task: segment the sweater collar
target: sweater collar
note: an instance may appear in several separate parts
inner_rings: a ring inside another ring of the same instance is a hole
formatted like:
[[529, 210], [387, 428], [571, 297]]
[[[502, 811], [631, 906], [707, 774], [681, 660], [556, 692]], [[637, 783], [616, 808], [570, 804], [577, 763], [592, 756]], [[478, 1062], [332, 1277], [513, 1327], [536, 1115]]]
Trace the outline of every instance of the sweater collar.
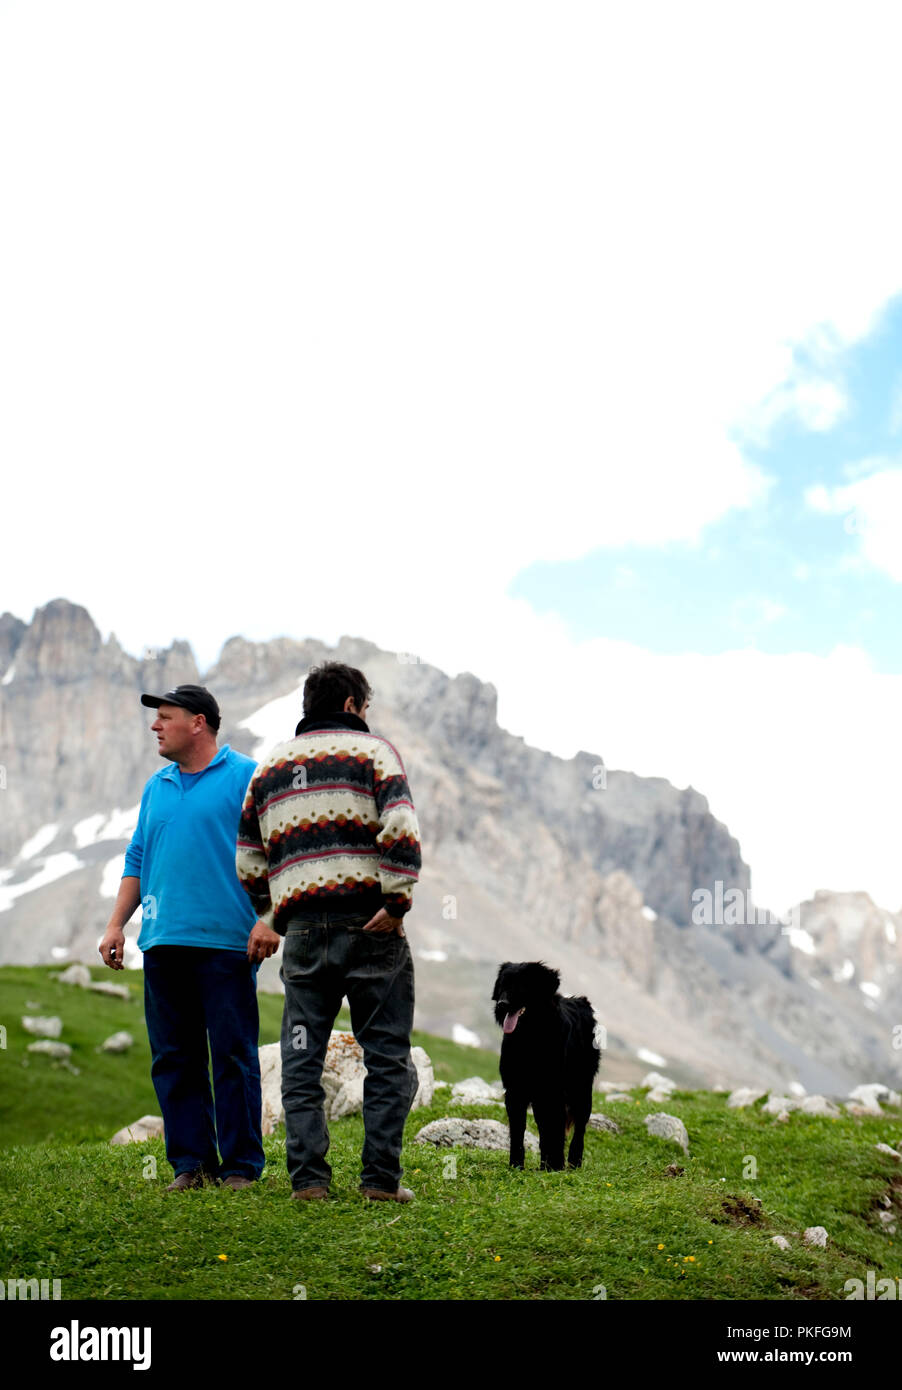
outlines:
[[369, 728], [365, 721], [357, 715], [341, 710], [315, 716], [311, 715], [304, 718], [298, 723], [295, 732], [295, 736], [318, 729], [325, 729], [341, 727], [369, 732]]

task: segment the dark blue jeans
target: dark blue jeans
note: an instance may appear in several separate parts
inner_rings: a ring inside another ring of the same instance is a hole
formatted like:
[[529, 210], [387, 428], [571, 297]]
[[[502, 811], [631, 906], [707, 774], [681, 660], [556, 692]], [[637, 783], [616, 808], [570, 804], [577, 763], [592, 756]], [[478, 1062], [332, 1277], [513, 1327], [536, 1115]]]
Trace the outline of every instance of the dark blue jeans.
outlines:
[[[219, 1178], [237, 1174], [256, 1180], [265, 1166], [261, 1129], [261, 1085], [258, 1047], [259, 1020], [256, 990], [256, 968], [241, 951], [177, 946], [156, 946], [144, 952], [145, 1013], [152, 1056], [151, 1074], [165, 1126], [166, 1156], [177, 1175], [203, 1168]], [[208, 1036], [213, 1078], [212, 1096], [208, 1068]]]
[[330, 1145], [321, 1079], [329, 1036], [344, 995], [348, 998], [354, 1036], [363, 1048], [365, 1068], [363, 1111], [365, 1134], [360, 1185], [395, 1192], [403, 1171], [400, 1161], [404, 1124], [419, 1083], [410, 1054], [410, 1038], [414, 1009], [414, 974], [409, 942], [395, 933], [364, 932], [362, 928], [374, 913], [343, 914], [324, 912], [316, 916], [289, 920], [284, 940], [281, 976], [286, 988], [281, 1040], [283, 1106], [285, 1110], [287, 1166], [293, 1189], [330, 1184], [332, 1170], [325, 1157]]

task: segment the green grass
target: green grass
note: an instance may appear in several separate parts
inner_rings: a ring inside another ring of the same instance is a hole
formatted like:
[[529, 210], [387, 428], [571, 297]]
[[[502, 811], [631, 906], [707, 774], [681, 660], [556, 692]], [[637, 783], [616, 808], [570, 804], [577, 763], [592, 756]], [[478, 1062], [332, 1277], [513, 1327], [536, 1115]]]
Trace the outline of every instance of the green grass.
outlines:
[[[0, 1024], [6, 1028], [6, 1049], [0, 1049], [0, 1146], [49, 1141], [108, 1140], [114, 1132], [144, 1114], [160, 1112], [150, 1076], [150, 1054], [143, 1009], [143, 972], [134, 969], [113, 973], [101, 965], [92, 970], [93, 979], [129, 984], [132, 997], [128, 1002], [60, 983], [53, 978], [63, 967], [0, 967]], [[477, 1073], [491, 1079], [498, 1075], [498, 1055], [482, 1049], [463, 1048], [447, 1040], [413, 1032], [412, 1043], [424, 1046], [432, 1059], [436, 1079], [452, 1082]], [[22, 1015], [60, 1016], [64, 1024], [60, 1040], [73, 1048], [71, 1063], [79, 1074], [43, 1055], [27, 1053], [28, 1044], [37, 1040], [21, 1026]], [[261, 1045], [279, 1040], [282, 1012], [282, 996], [258, 993]], [[136, 1040], [127, 1053], [113, 1054], [94, 1051], [105, 1038], [124, 1029]], [[350, 1029], [350, 1016], [342, 1009], [335, 1027]]]
[[[540, 1174], [534, 1154], [523, 1173], [508, 1169], [506, 1153], [436, 1149], [413, 1142], [420, 1126], [449, 1112], [503, 1119], [503, 1111], [483, 1105], [450, 1111], [442, 1097], [409, 1117], [402, 1163], [417, 1200], [408, 1206], [364, 1203], [357, 1191], [364, 1126], [359, 1115], [330, 1124], [334, 1198], [328, 1203], [291, 1203], [282, 1131], [264, 1141], [268, 1164], [260, 1183], [239, 1193], [214, 1189], [167, 1196], [162, 1191], [171, 1176], [161, 1140], [113, 1148], [105, 1141], [119, 1125], [157, 1107], [152, 1089], [139, 1073], [149, 1065], [138, 990], [129, 1005], [53, 984], [43, 968], [0, 970], [0, 996], [10, 1044], [1, 1057], [4, 1113], [22, 1117], [29, 1103], [54, 1125], [54, 1139], [36, 1138], [37, 1118], [0, 1157], [0, 1276], [61, 1279], [64, 1299], [417, 1299], [592, 1300], [604, 1289], [609, 1300], [703, 1299], [842, 1300], [847, 1278], [902, 1277], [902, 1170], [874, 1144], [902, 1142], [902, 1117], [830, 1120], [796, 1115], [777, 1125], [757, 1107], [729, 1112], [723, 1095], [680, 1091], [663, 1106], [648, 1105], [636, 1090], [630, 1103], [599, 1103], [623, 1129], [618, 1137], [590, 1132], [581, 1171]], [[64, 1037], [76, 1046], [78, 1078], [38, 1056], [21, 1068], [18, 989], [65, 1019]], [[438, 1039], [420, 1037], [445, 1079], [496, 1074], [497, 1059]], [[670, 1143], [649, 1137], [642, 1117], [660, 1108], [682, 1116], [690, 1134], [690, 1158]], [[135, 1055], [110, 1058], [92, 1051], [98, 1039], [122, 1026], [136, 1035]], [[831, 1235], [827, 1250], [805, 1248], [795, 1233], [822, 1223]], [[260, 1041], [276, 1039], [280, 1000], [261, 997], [265, 1017]], [[887, 1193], [900, 1219], [898, 1235], [888, 1236], [876, 1216]], [[107, 1108], [102, 1124], [88, 1118], [86, 1096]], [[787, 1235], [792, 1249], [783, 1253], [769, 1242], [775, 1233]], [[81, 1142], [61, 1142], [67, 1131]]]

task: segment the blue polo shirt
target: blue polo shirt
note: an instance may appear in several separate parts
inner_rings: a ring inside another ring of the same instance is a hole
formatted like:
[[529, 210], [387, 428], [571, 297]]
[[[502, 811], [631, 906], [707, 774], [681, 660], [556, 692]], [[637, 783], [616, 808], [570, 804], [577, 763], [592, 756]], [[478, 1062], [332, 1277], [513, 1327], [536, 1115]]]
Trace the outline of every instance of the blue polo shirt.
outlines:
[[177, 764], [171, 762], [149, 778], [142, 795], [137, 826], [126, 854], [123, 876], [140, 877], [143, 914], [137, 945], [142, 951], [163, 944], [232, 949], [246, 954], [248, 937], [257, 918], [236, 874], [235, 861], [237, 833], [245, 792], [257, 765], [253, 759], [234, 751], [226, 743], [202, 772], [190, 775], [184, 782]]

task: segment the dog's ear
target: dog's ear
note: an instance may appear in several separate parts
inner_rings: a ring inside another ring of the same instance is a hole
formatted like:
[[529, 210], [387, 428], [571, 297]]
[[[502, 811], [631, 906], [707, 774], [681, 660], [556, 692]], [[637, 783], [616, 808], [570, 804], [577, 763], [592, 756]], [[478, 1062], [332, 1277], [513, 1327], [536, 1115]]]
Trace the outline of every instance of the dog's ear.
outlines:
[[540, 962], [544, 969], [543, 983], [547, 989], [549, 995], [553, 996], [558, 991], [560, 984], [560, 971], [546, 966], [544, 962]]
[[497, 973], [493, 990], [492, 999], [496, 1000], [499, 994], [500, 983], [503, 973], [510, 968], [511, 962], [505, 962], [500, 965]]

